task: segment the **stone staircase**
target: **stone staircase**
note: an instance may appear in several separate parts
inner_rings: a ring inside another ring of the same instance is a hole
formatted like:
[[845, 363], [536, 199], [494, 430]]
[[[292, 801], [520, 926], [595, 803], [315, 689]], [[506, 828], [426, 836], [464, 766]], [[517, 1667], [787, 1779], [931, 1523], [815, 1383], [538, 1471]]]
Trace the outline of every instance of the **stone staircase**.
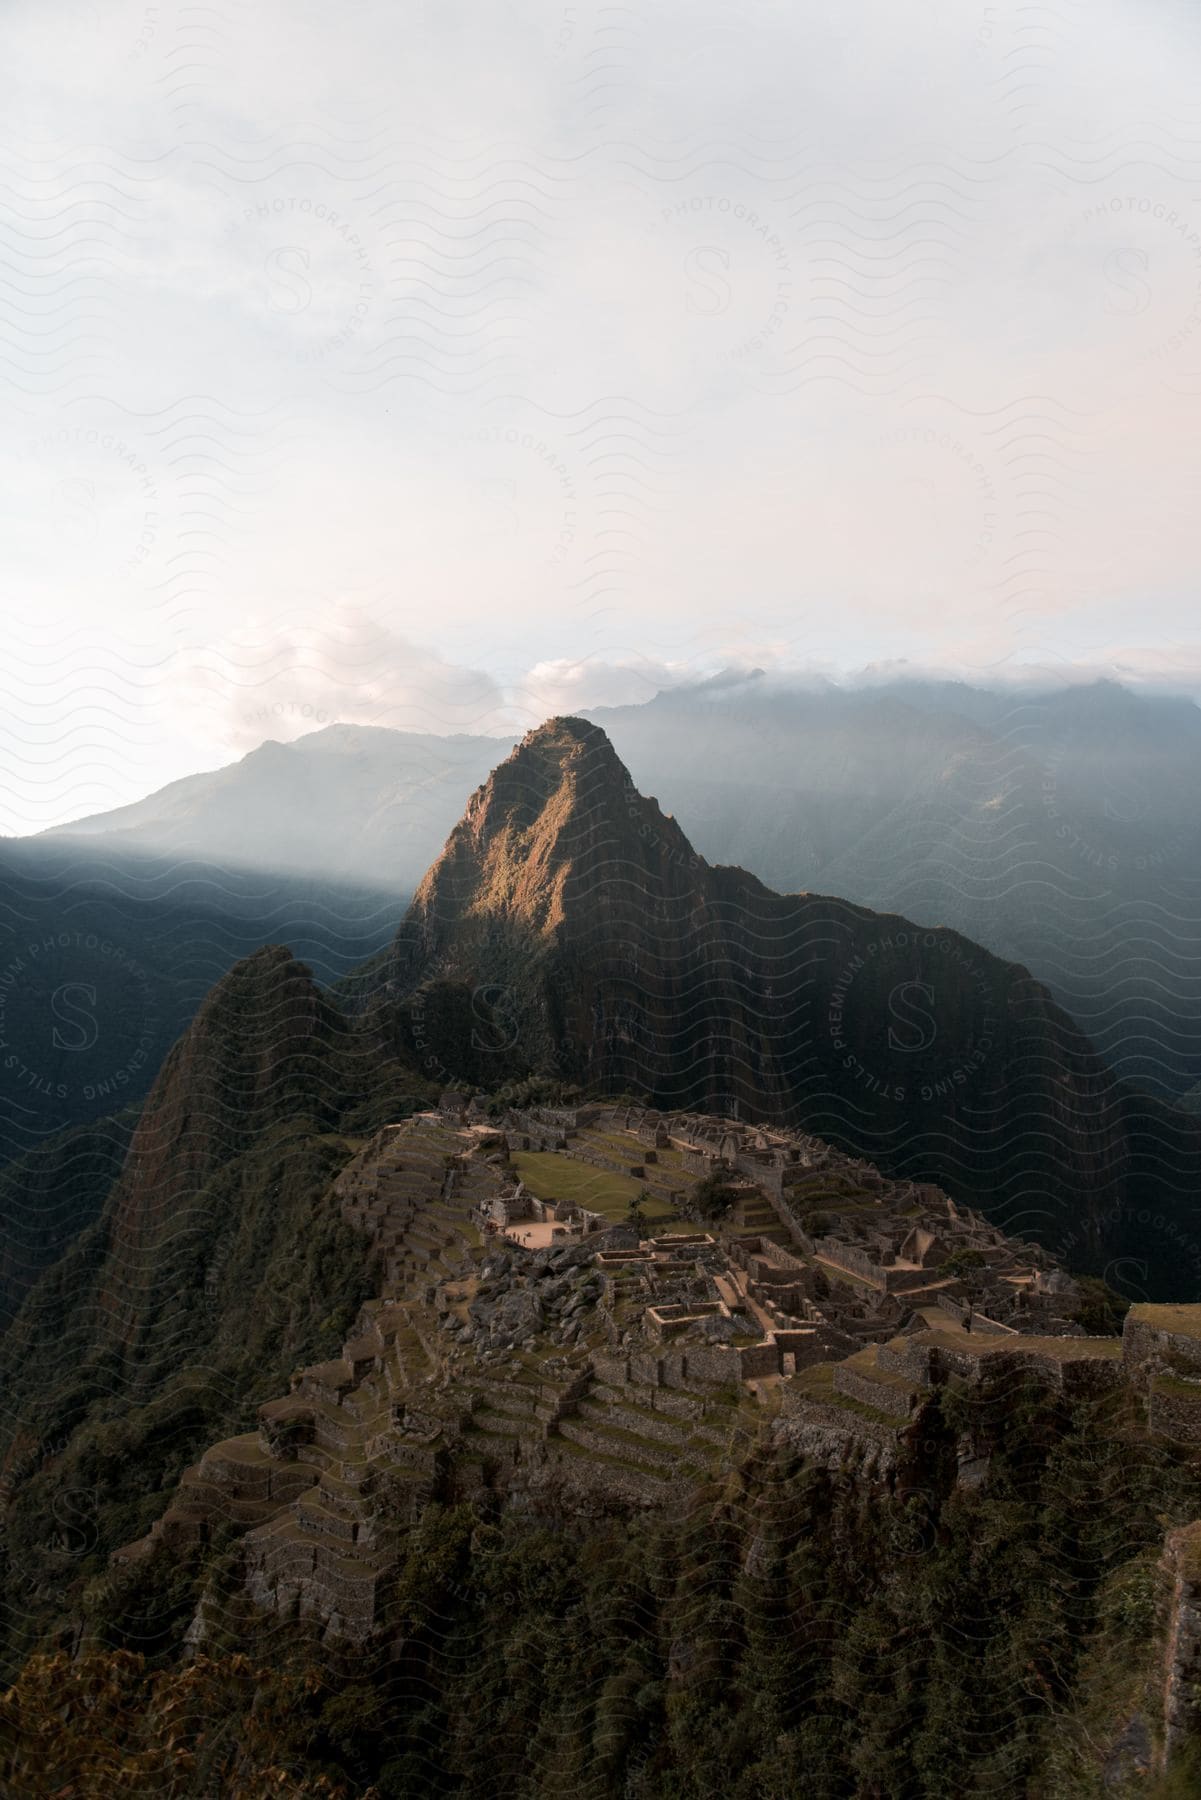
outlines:
[[370, 1235], [382, 1253], [385, 1267], [384, 1293], [396, 1293], [418, 1281], [445, 1279], [464, 1254], [479, 1249], [479, 1237], [469, 1217], [475, 1202], [498, 1189], [501, 1178], [496, 1168], [465, 1146], [462, 1152], [449, 1148], [446, 1129], [416, 1121], [408, 1128], [387, 1128], [366, 1146], [334, 1185], [346, 1219]]
[[596, 1379], [555, 1426], [555, 1436], [562, 1441], [567, 1456], [580, 1455], [614, 1466], [646, 1493], [665, 1498], [682, 1482], [694, 1481], [721, 1464], [731, 1454], [738, 1431], [737, 1410], [718, 1398], [707, 1398], [694, 1391], [616, 1385]]
[[786, 1248], [793, 1248], [795, 1243], [794, 1235], [784, 1224], [770, 1198], [757, 1189], [742, 1191], [735, 1203], [730, 1219], [730, 1232], [737, 1238], [763, 1238]]

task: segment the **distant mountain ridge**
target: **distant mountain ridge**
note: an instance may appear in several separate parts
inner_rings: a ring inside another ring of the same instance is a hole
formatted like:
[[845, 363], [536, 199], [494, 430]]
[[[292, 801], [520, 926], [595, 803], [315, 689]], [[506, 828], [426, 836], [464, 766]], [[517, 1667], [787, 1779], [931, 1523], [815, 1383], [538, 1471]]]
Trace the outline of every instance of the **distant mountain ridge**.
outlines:
[[[1169, 1097], [1201, 1082], [1201, 816], [1191, 798], [1201, 780], [1201, 711], [1189, 701], [1139, 697], [1109, 681], [1035, 694], [932, 681], [893, 681], [854, 688], [786, 682], [755, 671], [671, 689], [640, 705], [592, 710], [639, 786], [687, 823], [690, 840], [708, 860], [747, 867], [778, 892], [817, 890], [932, 925], [946, 925], [1027, 966], [1053, 990], [1115, 1068]], [[436, 736], [336, 725], [284, 745], [268, 744], [216, 775], [189, 778], [134, 806], [60, 829], [39, 843], [92, 842], [361, 881], [398, 896], [411, 895], [459, 816], [465, 796], [504, 755], [512, 738]]]
[[282, 872], [363, 881], [407, 896], [439, 849], [466, 793], [485, 775], [514, 739], [464, 735], [447, 737], [333, 723], [286, 745], [270, 739], [235, 763], [214, 772], [186, 777], [135, 803], [40, 834], [40, 840], [99, 839], [117, 850], [138, 850]]

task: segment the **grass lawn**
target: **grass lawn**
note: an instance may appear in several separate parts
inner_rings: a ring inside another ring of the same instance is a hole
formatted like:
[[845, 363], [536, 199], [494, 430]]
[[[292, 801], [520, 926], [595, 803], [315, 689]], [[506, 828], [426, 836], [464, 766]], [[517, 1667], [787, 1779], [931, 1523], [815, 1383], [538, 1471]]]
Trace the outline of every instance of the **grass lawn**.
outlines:
[[1201, 1306], [1184, 1304], [1166, 1304], [1138, 1303], [1130, 1308], [1130, 1316], [1134, 1319], [1156, 1329], [1191, 1337], [1201, 1337]]
[[[632, 1178], [589, 1166], [552, 1152], [515, 1152], [511, 1160], [524, 1184], [538, 1199], [570, 1201], [598, 1213], [613, 1222], [626, 1222], [629, 1202], [641, 1194], [644, 1184]], [[649, 1223], [661, 1224], [677, 1216], [663, 1200], [653, 1195], [643, 1204]]]
[[1159, 1373], [1152, 1377], [1152, 1386], [1154, 1391], [1170, 1396], [1186, 1399], [1193, 1402], [1201, 1402], [1201, 1380], [1195, 1382], [1167, 1373]]
[[974, 1330], [970, 1334], [948, 1320], [943, 1324], [919, 1335], [922, 1343], [934, 1343], [943, 1348], [962, 1350], [981, 1356], [994, 1352], [1015, 1353], [1040, 1353], [1061, 1361], [1096, 1360], [1113, 1361], [1122, 1357], [1122, 1341], [1118, 1338], [1041, 1337], [1027, 1334], [997, 1335]]

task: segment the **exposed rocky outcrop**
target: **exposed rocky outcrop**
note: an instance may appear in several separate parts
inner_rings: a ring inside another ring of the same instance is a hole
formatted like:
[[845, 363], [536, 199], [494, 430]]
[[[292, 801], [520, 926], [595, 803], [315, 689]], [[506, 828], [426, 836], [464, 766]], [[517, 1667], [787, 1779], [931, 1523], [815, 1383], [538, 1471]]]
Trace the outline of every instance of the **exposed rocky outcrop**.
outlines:
[[1197, 1727], [1201, 1684], [1201, 1521], [1169, 1534], [1165, 1548], [1165, 1563], [1171, 1586], [1165, 1658], [1163, 1738], [1163, 1757], [1170, 1764], [1173, 1754]]

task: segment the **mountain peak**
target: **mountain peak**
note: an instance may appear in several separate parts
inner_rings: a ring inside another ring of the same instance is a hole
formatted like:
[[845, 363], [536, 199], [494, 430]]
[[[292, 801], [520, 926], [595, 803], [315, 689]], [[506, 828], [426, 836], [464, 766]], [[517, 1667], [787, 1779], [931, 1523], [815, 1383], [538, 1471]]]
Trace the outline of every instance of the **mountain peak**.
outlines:
[[255, 1015], [260, 1030], [264, 1024], [264, 1012], [299, 1003], [307, 1013], [312, 1008], [319, 1009], [320, 995], [310, 968], [296, 958], [286, 945], [265, 944], [236, 961], [208, 992], [184, 1038], [202, 1038], [230, 1016]]
[[584, 817], [596, 818], [600, 812], [625, 805], [627, 798], [638, 806], [656, 805], [641, 799], [604, 730], [586, 720], [568, 715], [550, 719], [529, 732], [472, 796], [460, 825], [447, 843], [449, 849], [457, 834], [466, 831], [479, 838], [502, 832], [521, 835], [546, 825], [556, 837], [577, 836]]
[[539, 935], [554, 932], [563, 922], [567, 891], [596, 888], [619, 875], [653, 880], [663, 859], [696, 867], [700, 864], [674, 820], [664, 816], [655, 800], [640, 795], [603, 729], [576, 716], [551, 717], [527, 735], [470, 798], [462, 818], [416, 892], [405, 935], [415, 926], [427, 949], [440, 939], [444, 930], [467, 919], [504, 916]]
[[138, 1286], [157, 1246], [192, 1215], [205, 1182], [224, 1163], [258, 1143], [278, 1124], [300, 1116], [327, 1126], [337, 1114], [337, 1057], [345, 1022], [317, 986], [310, 971], [286, 946], [266, 945], [238, 961], [209, 992], [188, 1029], [172, 1048], [143, 1106], [121, 1176], [110, 1200], [109, 1241], [115, 1257], [106, 1291], [110, 1309], [128, 1333], [139, 1314]]
[[514, 761], [525, 756], [573, 756], [581, 751], [591, 751], [602, 756], [609, 755], [619, 767], [618, 755], [605, 732], [589, 718], [579, 718], [571, 713], [556, 713], [555, 718], [548, 718], [528, 732], [507, 761]]

